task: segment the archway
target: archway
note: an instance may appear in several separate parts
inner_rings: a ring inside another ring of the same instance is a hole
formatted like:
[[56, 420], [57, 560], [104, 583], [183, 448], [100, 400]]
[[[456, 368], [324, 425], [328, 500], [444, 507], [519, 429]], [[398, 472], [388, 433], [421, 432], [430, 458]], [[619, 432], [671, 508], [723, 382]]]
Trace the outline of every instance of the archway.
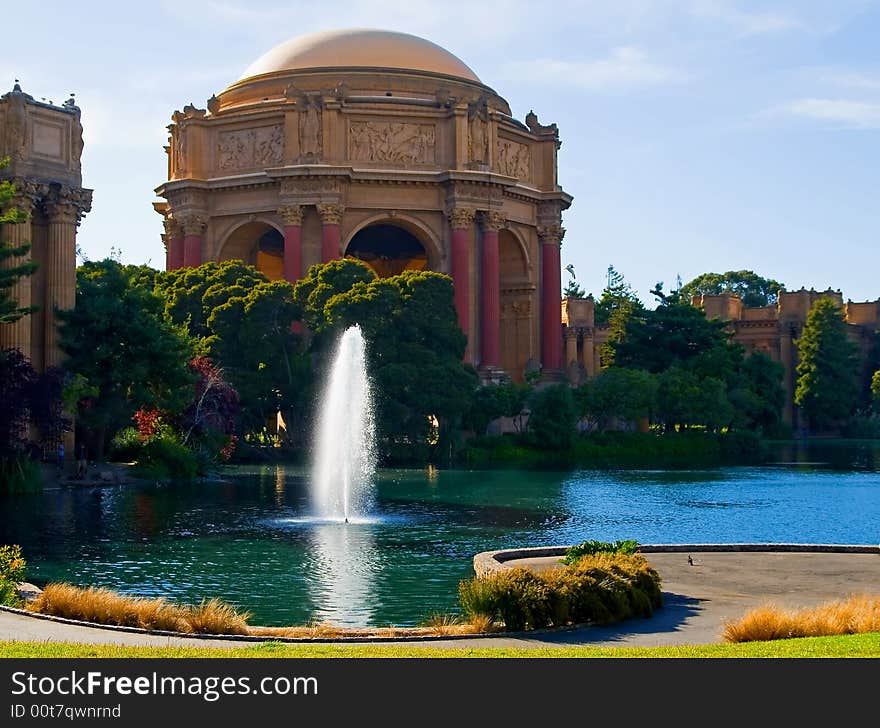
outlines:
[[530, 279], [530, 272], [526, 250], [516, 235], [509, 229], [500, 230], [499, 239], [501, 305], [501, 366], [516, 381], [523, 381], [526, 363], [534, 354], [532, 326], [534, 285]]
[[268, 223], [257, 221], [251, 221], [242, 225], [231, 232], [222, 246], [218, 260], [240, 259], [249, 264], [253, 265], [271, 280], [278, 280], [284, 278], [283, 257], [284, 241], [282, 233]]
[[422, 242], [412, 233], [401, 227], [386, 223], [377, 223], [366, 226], [355, 234], [347, 246], [346, 255], [364, 261], [380, 278], [399, 274], [405, 270], [425, 270], [428, 266], [428, 254]]

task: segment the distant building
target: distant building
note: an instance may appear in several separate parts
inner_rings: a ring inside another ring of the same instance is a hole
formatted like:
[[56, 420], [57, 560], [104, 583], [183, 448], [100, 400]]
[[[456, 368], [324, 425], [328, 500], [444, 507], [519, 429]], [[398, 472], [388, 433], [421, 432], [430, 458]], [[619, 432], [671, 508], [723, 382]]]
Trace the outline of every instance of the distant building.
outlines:
[[363, 260], [381, 276], [418, 268], [447, 273], [453, 278], [459, 324], [468, 337], [467, 359], [491, 379], [505, 373], [520, 381], [530, 367], [562, 372], [560, 250], [562, 213], [573, 200], [557, 183], [557, 125], [543, 125], [532, 112], [522, 122], [512, 117], [509, 104], [454, 55], [427, 40], [401, 33], [359, 30], [326, 32], [295, 38], [269, 51], [202, 109], [189, 105], [173, 114], [168, 148], [168, 178], [156, 191], [163, 200], [154, 205], [165, 221], [166, 269], [239, 258], [273, 278], [296, 282], [316, 263], [349, 256]]
[[75, 301], [76, 275], [76, 231], [81, 218], [91, 209], [92, 190], [82, 188], [80, 161], [83, 145], [80, 112], [72, 96], [60, 106], [36, 100], [22, 90], [17, 81], [13, 90], [0, 97], [0, 158], [9, 157], [9, 164], [0, 170], [0, 179], [12, 180], [17, 191], [12, 204], [30, 215], [28, 221], [1, 226], [0, 239], [15, 247], [27, 241], [33, 245], [28, 256], [11, 261], [17, 266], [29, 258], [39, 263], [34, 275], [21, 278], [10, 294], [21, 307], [36, 305], [38, 310], [14, 323], [0, 325], [0, 349], [16, 348], [29, 357], [38, 372], [61, 362], [55, 311], [73, 308]]
[[[842, 308], [848, 325], [848, 337], [857, 345], [861, 362], [866, 363], [875, 341], [875, 334], [880, 328], [880, 299], [874, 302], [844, 303], [840, 291], [801, 290], [791, 292], [780, 291], [777, 304], [764, 307], [745, 307], [741, 299], [734, 294], [704, 295], [693, 298], [693, 305], [703, 308], [708, 318], [728, 321], [733, 328], [733, 341], [742, 345], [748, 354], [759, 351], [785, 366], [783, 384], [787, 399], [783, 414], [786, 424], [797, 424], [794, 396], [798, 356], [796, 343], [812, 307], [820, 298], [830, 298]], [[594, 300], [589, 297], [584, 299], [567, 299], [563, 301], [562, 315], [565, 346], [565, 358], [570, 381], [575, 382], [594, 376], [599, 370], [599, 351], [608, 339], [608, 325], [594, 325]]]

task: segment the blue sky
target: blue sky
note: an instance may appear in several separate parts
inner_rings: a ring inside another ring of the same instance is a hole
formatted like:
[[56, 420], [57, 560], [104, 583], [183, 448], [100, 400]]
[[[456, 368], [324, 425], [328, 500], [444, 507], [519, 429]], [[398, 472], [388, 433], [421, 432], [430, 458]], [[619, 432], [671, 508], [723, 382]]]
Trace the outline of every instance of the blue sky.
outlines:
[[88, 258], [102, 258], [115, 246], [125, 262], [164, 265], [160, 217], [152, 210], [153, 190], [166, 176], [164, 145], [171, 113], [191, 101], [200, 106], [273, 45], [301, 33], [336, 27], [377, 27], [419, 34], [451, 50], [507, 99], [519, 119], [533, 108], [543, 123], [558, 122], [561, 138], [559, 181], [576, 199], [564, 220], [563, 265], [574, 264], [581, 285], [598, 295], [609, 263], [622, 272], [646, 301], [655, 281], [689, 280], [701, 272], [748, 268], [793, 287], [838, 288], [851, 300], [875, 300], [880, 292], [880, 0], [777, 1], [709, 0], [557, 0], [549, 5], [528, 0], [462, 1], [401, 0], [307, 1], [190, 0], [119, 3], [82, 1], [22, 3], [7, 15], [16, 32], [5, 33], [0, 54], [0, 89], [6, 91], [18, 77], [27, 92], [59, 103], [75, 90], [85, 124], [84, 184], [95, 189], [93, 211], [81, 225], [79, 241]]

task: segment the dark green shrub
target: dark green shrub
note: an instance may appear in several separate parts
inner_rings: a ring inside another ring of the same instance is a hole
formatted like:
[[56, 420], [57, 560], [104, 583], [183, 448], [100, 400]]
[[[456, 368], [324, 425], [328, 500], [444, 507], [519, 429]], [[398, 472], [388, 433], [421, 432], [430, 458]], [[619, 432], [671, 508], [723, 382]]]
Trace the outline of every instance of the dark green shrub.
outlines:
[[634, 554], [638, 549], [639, 545], [637, 541], [633, 540], [620, 540], [613, 542], [608, 542], [593, 540], [588, 540], [569, 548], [561, 562], [568, 565], [575, 563], [584, 556], [600, 553], [613, 553]]
[[526, 629], [536, 629], [548, 626], [552, 623], [553, 604], [549, 585], [535, 573], [526, 569], [518, 568], [502, 572], [498, 579], [498, 612], [508, 630], [519, 631]]
[[479, 617], [484, 617], [494, 620], [498, 614], [498, 602], [495, 581], [489, 578], [483, 579], [476, 579], [462, 580], [459, 585], [459, 601], [466, 616], [470, 618]]
[[20, 493], [36, 491], [42, 487], [42, 475], [39, 462], [32, 459], [25, 453], [15, 453], [5, 457], [0, 457], [0, 493]]
[[5, 545], [0, 547], [0, 605], [11, 606], [20, 606], [21, 600], [18, 595], [17, 588], [20, 583], [24, 581], [26, 574], [26, 563], [22, 556], [21, 547], [17, 545]]
[[143, 444], [137, 463], [138, 469], [145, 476], [159, 479], [192, 480], [198, 473], [198, 460], [195, 454], [188, 449], [175, 437], [171, 435], [164, 435], [152, 439]]
[[108, 451], [108, 456], [111, 461], [116, 462], [124, 462], [128, 463], [137, 460], [143, 446], [143, 441], [137, 429], [133, 427], [129, 427], [121, 430], [115, 435], [110, 444]]

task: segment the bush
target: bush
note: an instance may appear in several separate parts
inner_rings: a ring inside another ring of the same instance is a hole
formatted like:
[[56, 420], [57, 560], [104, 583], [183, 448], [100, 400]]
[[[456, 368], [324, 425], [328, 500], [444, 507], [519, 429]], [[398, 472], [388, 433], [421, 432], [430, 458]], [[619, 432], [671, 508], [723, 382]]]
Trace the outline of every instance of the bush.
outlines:
[[538, 447], [553, 450], [564, 450], [570, 447], [574, 439], [577, 414], [571, 388], [565, 384], [555, 384], [534, 391], [530, 399], [530, 412], [528, 422], [528, 430], [531, 441]]
[[160, 479], [191, 480], [197, 476], [199, 469], [198, 457], [183, 445], [174, 435], [164, 434], [154, 438], [143, 444], [137, 463], [138, 470], [145, 476]]
[[[516, 631], [569, 624], [586, 623], [604, 624], [634, 616], [650, 616], [654, 609], [662, 605], [660, 578], [642, 554], [600, 551], [594, 554], [581, 556], [577, 561], [539, 574], [522, 568], [503, 570], [486, 577], [462, 581], [459, 586], [459, 596], [462, 609], [470, 619], [502, 620], [508, 630]], [[625, 550], [633, 542], [619, 542]]]
[[11, 606], [19, 606], [21, 602], [17, 590], [19, 584], [24, 581], [26, 574], [26, 563], [22, 556], [21, 547], [17, 545], [5, 545], [0, 547], [0, 605]]
[[16, 453], [5, 457], [0, 457], [0, 494], [19, 493], [37, 491], [42, 487], [42, 475], [39, 463], [24, 453]]
[[561, 561], [565, 564], [573, 564], [580, 560], [581, 557], [604, 552], [613, 553], [634, 554], [638, 549], [639, 543], [634, 540], [619, 540], [612, 543], [593, 540], [589, 540], [569, 548]]
[[137, 429], [132, 427], [128, 427], [119, 431], [111, 441], [108, 455], [110, 460], [116, 462], [132, 462], [138, 459], [143, 445], [143, 441]]

